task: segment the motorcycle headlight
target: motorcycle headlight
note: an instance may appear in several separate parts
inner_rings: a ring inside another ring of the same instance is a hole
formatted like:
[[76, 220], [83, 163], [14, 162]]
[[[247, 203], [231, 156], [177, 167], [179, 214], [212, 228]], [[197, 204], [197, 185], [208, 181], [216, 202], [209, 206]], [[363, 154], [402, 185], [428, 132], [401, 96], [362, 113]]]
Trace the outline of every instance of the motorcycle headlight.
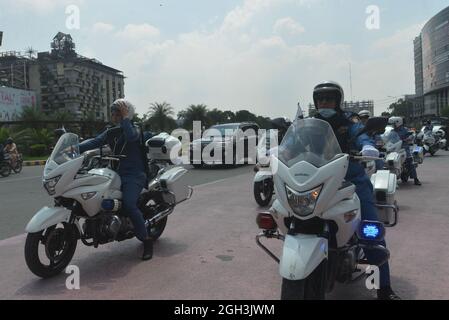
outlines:
[[303, 217], [310, 215], [314, 212], [317, 201], [322, 190], [323, 186], [320, 186], [310, 191], [302, 193], [298, 193], [286, 185], [286, 189], [287, 197], [289, 204], [295, 213]]
[[56, 177], [48, 180], [44, 180], [43, 184], [45, 189], [46, 189], [49, 195], [53, 195], [56, 193], [55, 188], [61, 177], [62, 176], [58, 176]]

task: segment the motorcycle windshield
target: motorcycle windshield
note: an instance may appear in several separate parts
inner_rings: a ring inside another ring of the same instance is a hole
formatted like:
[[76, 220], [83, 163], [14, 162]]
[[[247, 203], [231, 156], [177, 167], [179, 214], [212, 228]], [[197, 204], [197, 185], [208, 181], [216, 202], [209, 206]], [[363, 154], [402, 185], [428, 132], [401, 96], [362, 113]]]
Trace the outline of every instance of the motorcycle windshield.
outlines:
[[383, 135], [382, 138], [384, 140], [385, 144], [389, 143], [394, 144], [398, 143], [401, 140], [399, 134], [395, 131], [393, 130]]
[[59, 140], [54, 149], [50, 157], [50, 159], [59, 165], [80, 157], [79, 144], [79, 137], [75, 134], [71, 133], [67, 133], [62, 135]]
[[278, 150], [278, 157], [280, 161], [290, 168], [297, 163], [303, 161], [307, 162], [318, 168], [322, 167], [335, 160], [342, 152], [337, 139], [329, 123], [318, 119], [308, 118], [295, 121], [288, 130]]

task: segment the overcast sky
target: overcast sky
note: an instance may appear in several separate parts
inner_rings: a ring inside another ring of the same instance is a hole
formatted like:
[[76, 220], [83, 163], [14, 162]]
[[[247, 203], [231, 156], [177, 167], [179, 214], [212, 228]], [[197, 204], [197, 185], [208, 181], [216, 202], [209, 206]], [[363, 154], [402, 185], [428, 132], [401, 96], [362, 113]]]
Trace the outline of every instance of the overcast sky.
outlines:
[[[414, 92], [413, 40], [419, 33], [425, 22], [448, 5], [447, 0], [371, 0], [162, 0], [158, 1], [138, 0], [127, 1], [109, 0], [0, 0], [0, 31], [4, 31], [2, 50], [23, 50], [31, 46], [38, 51], [49, 51], [52, 38], [59, 31], [71, 34], [76, 44], [78, 53], [99, 60], [105, 64], [123, 71], [126, 77], [125, 92], [127, 98], [135, 103], [140, 114], [146, 112], [151, 102], [168, 102], [178, 111], [192, 104], [205, 104], [211, 108], [236, 110], [246, 109], [259, 115], [294, 117], [296, 104], [299, 100], [305, 106], [312, 101], [312, 89], [319, 81], [328, 79], [339, 81], [346, 91], [346, 100], [374, 99], [377, 115], [385, 110], [395, 97]], [[66, 8], [74, 4], [80, 9], [80, 29], [68, 29]], [[379, 29], [368, 29], [365, 22], [372, 16], [365, 11], [373, 4], [380, 9]], [[353, 90], [351, 95], [349, 76], [349, 63], [352, 67]]]

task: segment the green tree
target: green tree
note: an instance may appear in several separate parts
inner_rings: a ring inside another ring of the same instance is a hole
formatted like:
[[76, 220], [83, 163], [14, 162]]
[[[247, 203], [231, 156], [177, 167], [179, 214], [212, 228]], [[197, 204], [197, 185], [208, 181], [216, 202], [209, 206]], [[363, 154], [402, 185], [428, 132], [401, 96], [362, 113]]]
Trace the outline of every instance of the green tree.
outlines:
[[150, 104], [150, 108], [147, 114], [148, 119], [146, 123], [152, 131], [163, 132], [169, 132], [176, 128], [176, 121], [173, 119], [174, 111], [171, 105], [167, 102], [159, 103], [155, 102]]
[[408, 121], [411, 112], [413, 107], [412, 103], [403, 99], [399, 99], [398, 101], [390, 105], [389, 110], [391, 110], [391, 116], [399, 116], [405, 118], [406, 121]]
[[229, 111], [223, 111], [224, 121], [226, 123], [231, 123], [237, 121], [235, 120], [236, 116], [235, 113], [232, 111], [227, 110]]
[[207, 112], [207, 116], [210, 120], [211, 125], [226, 123], [226, 118], [224, 112], [216, 108], [215, 108], [212, 110]]
[[37, 145], [45, 145], [46, 147], [45, 151], [48, 153], [50, 148], [54, 141], [54, 137], [52, 132], [46, 128], [41, 129], [29, 128], [24, 130], [13, 133], [13, 138], [18, 147], [20, 153], [23, 149], [24, 154], [30, 155], [32, 151], [32, 146]]
[[26, 123], [20, 127], [23, 129], [28, 128], [32, 128], [39, 129], [45, 127], [45, 124], [41, 123], [37, 123], [40, 121], [44, 121], [48, 119], [47, 118], [38, 108], [29, 107], [25, 107], [19, 117], [19, 121], [22, 121]]
[[208, 113], [207, 106], [201, 104], [199, 105], [193, 105], [189, 106], [189, 108], [183, 112], [178, 113], [178, 117], [183, 121], [183, 124], [184, 128], [188, 129], [192, 129], [193, 127], [193, 121], [201, 121], [201, 126], [203, 126], [207, 128], [211, 125], [211, 121], [208, 116]]
[[247, 110], [240, 110], [235, 113], [235, 121], [238, 122], [256, 122], [257, 120], [257, 116]]
[[9, 129], [2, 127], [0, 129], [0, 144], [4, 144], [5, 141], [10, 137], [10, 133]]
[[263, 129], [270, 129], [271, 127], [271, 123], [270, 118], [261, 116], [258, 116], [256, 120], [256, 122], [262, 130]]

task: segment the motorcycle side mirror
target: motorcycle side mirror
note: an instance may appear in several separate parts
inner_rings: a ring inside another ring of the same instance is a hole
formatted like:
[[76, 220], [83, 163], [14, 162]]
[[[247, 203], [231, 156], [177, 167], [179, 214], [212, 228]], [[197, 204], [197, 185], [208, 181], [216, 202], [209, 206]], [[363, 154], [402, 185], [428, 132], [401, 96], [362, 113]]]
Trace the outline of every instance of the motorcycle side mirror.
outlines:
[[386, 127], [388, 124], [388, 119], [383, 117], [374, 117], [369, 119], [368, 120], [364, 129], [360, 132], [359, 132], [358, 136], [359, 136], [365, 133], [379, 133], [383, 131], [384, 132]]

